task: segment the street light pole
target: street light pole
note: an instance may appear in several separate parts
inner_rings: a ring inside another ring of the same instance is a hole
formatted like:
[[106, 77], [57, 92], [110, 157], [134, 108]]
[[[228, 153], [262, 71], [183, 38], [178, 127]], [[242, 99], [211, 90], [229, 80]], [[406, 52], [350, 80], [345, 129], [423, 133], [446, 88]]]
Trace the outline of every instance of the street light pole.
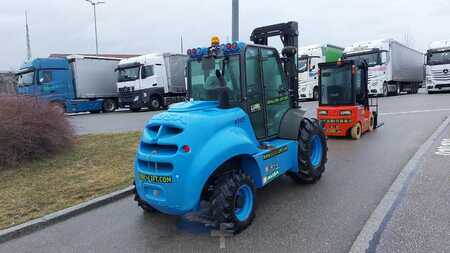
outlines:
[[98, 38], [97, 23], [96, 10], [96, 6], [100, 4], [105, 4], [105, 2], [104, 1], [86, 0], [84, 1], [86, 1], [92, 5], [94, 10], [94, 16], [95, 34], [96, 51], [96, 55], [100, 54], [99, 53], [98, 48]]
[[239, 39], [239, 0], [232, 0], [232, 41], [238, 41]]

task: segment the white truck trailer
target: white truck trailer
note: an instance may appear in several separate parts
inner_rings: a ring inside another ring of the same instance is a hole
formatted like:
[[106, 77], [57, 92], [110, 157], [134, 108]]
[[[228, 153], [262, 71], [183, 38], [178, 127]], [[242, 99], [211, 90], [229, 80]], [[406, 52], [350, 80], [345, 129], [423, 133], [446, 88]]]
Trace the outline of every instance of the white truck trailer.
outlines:
[[307, 99], [318, 100], [319, 95], [318, 82], [318, 64], [328, 62], [334, 62], [341, 58], [344, 48], [328, 44], [323, 45], [313, 45], [299, 48], [299, 59], [298, 63], [299, 79], [299, 100]]
[[423, 65], [424, 58], [422, 53], [406, 46], [392, 39], [385, 39], [372, 41], [355, 43], [351, 46], [344, 49], [344, 59], [365, 59], [369, 67], [369, 71], [368, 75], [369, 81], [369, 94], [385, 96], [392, 95], [397, 95], [401, 92], [417, 93], [424, 80]]
[[446, 90], [450, 90], [450, 41], [444, 41], [438, 41], [431, 43], [427, 51], [426, 58], [426, 87], [429, 94], [437, 92]]
[[118, 74], [117, 87], [119, 94], [119, 107], [124, 108], [128, 108], [133, 111], [138, 111], [144, 107], [157, 111], [160, 107], [164, 107], [172, 103], [181, 101], [185, 98], [186, 94], [185, 67], [188, 59], [188, 55], [165, 53], [161, 54], [149, 54], [122, 60], [117, 69]]

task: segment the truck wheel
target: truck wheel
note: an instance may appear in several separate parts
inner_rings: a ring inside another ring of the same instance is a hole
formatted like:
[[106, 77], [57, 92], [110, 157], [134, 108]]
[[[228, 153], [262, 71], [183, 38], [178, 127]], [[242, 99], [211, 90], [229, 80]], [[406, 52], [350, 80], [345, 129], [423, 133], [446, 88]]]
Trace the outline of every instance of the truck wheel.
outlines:
[[98, 114], [102, 111], [100, 110], [93, 110], [88, 112], [92, 113], [90, 114]]
[[369, 129], [368, 129], [371, 133], [375, 128], [375, 121], [374, 116], [371, 112], [369, 119]]
[[137, 107], [131, 106], [130, 109], [132, 112], [139, 112], [141, 109], [141, 107]]
[[317, 119], [312, 119], [304, 118], [301, 124], [298, 139], [298, 154], [299, 172], [289, 172], [288, 174], [295, 182], [303, 184], [309, 184], [316, 183], [321, 177], [325, 169], [325, 164], [327, 160], [327, 144], [325, 135], [322, 127]]
[[150, 99], [149, 104], [150, 109], [153, 110], [159, 110], [161, 106], [161, 101], [160, 97], [156, 96], [152, 96]]
[[65, 105], [61, 102], [52, 102], [51, 101], [50, 106], [52, 109], [53, 110], [60, 114], [62, 114], [66, 113], [66, 109]]
[[105, 99], [103, 102], [102, 108], [104, 113], [114, 112], [116, 109], [116, 104], [114, 100], [110, 99]]
[[388, 87], [386, 83], [384, 83], [383, 86], [383, 96], [386, 97], [389, 95]]
[[428, 92], [427, 90], [428, 94], [435, 94], [435, 92], [433, 91], [428, 90]]
[[353, 126], [351, 130], [351, 137], [356, 140], [360, 139], [362, 134], [362, 130], [361, 125], [359, 122]]
[[314, 87], [313, 92], [313, 100], [315, 101], [319, 100], [319, 91], [318, 87]]
[[255, 217], [254, 209], [256, 197], [255, 192], [255, 186], [253, 181], [250, 176], [241, 171], [233, 171], [232, 174], [227, 174], [220, 177], [216, 180], [210, 201], [211, 207], [211, 213], [213, 218], [217, 223], [218, 225], [223, 224], [230, 226], [228, 229], [235, 234], [239, 233], [249, 226]]

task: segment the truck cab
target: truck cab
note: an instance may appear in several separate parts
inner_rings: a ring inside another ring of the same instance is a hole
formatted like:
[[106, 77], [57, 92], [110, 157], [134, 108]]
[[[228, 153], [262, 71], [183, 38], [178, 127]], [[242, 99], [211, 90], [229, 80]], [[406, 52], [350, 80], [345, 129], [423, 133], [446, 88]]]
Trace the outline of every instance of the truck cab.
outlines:
[[425, 69], [426, 67], [426, 87], [429, 94], [441, 91], [450, 90], [450, 41], [437, 41], [432, 43], [427, 51]]
[[319, 96], [318, 81], [318, 64], [328, 62], [334, 62], [341, 58], [344, 48], [339, 47], [328, 44], [324, 45], [313, 45], [305, 47], [299, 48], [299, 59], [298, 63], [299, 81], [299, 99], [303, 100], [307, 99], [318, 100]]
[[388, 84], [387, 80], [389, 79], [387, 71], [389, 71], [388, 65], [390, 58], [388, 41], [384, 40], [376, 41], [356, 43], [350, 47], [345, 48], [343, 58], [347, 60], [358, 60], [356, 61], [364, 60], [368, 66], [368, 79], [369, 95], [382, 96], [388, 96], [389, 94], [393, 94], [397, 92], [397, 86]]
[[69, 69], [69, 63], [66, 59], [50, 58], [38, 58], [22, 65], [20, 69], [17, 71], [18, 83], [16, 90], [18, 94], [34, 96], [40, 97], [50, 102], [57, 103], [61, 103], [65, 104], [65, 100], [72, 98], [74, 94], [73, 86], [71, 85], [72, 75]]
[[165, 53], [163, 54], [149, 54], [122, 60], [119, 64], [116, 70], [117, 74], [117, 87], [119, 94], [119, 107], [124, 108], [128, 108], [133, 111], [138, 111], [144, 107], [154, 110], [158, 110], [159, 108], [182, 100], [186, 93], [186, 89], [184, 73], [185, 66], [187, 59], [187, 55]]

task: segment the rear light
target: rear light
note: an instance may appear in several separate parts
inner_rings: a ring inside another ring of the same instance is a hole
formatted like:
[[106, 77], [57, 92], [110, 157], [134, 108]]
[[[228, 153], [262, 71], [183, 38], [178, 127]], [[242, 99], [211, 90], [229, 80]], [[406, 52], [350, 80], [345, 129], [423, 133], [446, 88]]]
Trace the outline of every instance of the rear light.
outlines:
[[186, 145], [182, 146], [182, 148], [183, 152], [188, 153], [192, 150], [191, 149], [190, 146]]
[[356, 66], [354, 65], [352, 65], [352, 75], [355, 75], [356, 73]]
[[227, 49], [231, 49], [232, 48], [232, 44], [228, 43], [227, 43], [226, 47]]
[[317, 113], [320, 115], [328, 115], [328, 111], [324, 110], [321, 110]]
[[232, 49], [237, 49], [238, 45], [235, 41], [232, 45]]
[[343, 116], [348, 116], [352, 115], [352, 111], [348, 110], [343, 110], [345, 111], [340, 111], [340, 115]]

